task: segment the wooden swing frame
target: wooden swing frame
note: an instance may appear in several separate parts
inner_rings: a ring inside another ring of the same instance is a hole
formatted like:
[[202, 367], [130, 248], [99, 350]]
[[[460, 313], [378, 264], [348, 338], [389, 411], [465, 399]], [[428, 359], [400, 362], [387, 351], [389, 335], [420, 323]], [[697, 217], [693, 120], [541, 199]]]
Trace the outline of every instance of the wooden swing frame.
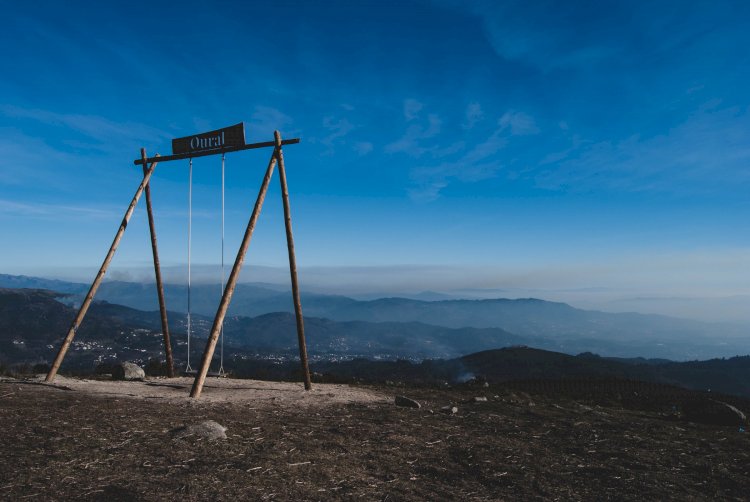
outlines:
[[[304, 329], [304, 323], [299, 292], [296, 261], [291, 221], [291, 213], [282, 146], [300, 143], [299, 138], [283, 140], [279, 132], [274, 131], [274, 141], [245, 144], [243, 131], [243, 140], [230, 146], [163, 156], [147, 157], [145, 148], [141, 148], [141, 158], [134, 160], [134, 165], [141, 165], [143, 169], [143, 178], [128, 208], [107, 254], [70, 328], [46, 377], [46, 382], [53, 381], [80, 325], [88, 310], [110, 264], [141, 195], [145, 192], [155, 274], [159, 303], [166, 359], [169, 377], [174, 377], [174, 366], [158, 252], [149, 181], [158, 163], [253, 149], [273, 147], [273, 151], [241, 244], [223, 292], [190, 394], [191, 398], [198, 398], [201, 394], [222, 326], [238, 280], [239, 276], [276, 164], [278, 165], [284, 212], [292, 291], [296, 320], [300, 359], [305, 390], [312, 389], [309, 369]], [[193, 136], [204, 136], [209, 133]]]

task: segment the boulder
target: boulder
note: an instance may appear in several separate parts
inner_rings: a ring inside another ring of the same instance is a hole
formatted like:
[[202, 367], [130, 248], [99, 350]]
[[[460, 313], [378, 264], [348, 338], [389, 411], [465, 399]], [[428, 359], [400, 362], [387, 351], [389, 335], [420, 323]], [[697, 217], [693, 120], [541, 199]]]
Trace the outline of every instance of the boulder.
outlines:
[[477, 387], [488, 388], [489, 384], [486, 378], [482, 376], [476, 376], [469, 379], [464, 382], [464, 386]]
[[443, 413], [451, 415], [455, 414], [458, 412], [458, 408], [454, 406], [443, 406], [440, 411]]
[[396, 406], [408, 407], [420, 409], [421, 407], [420, 403], [412, 399], [408, 398], [404, 396], [395, 396], [395, 402]]
[[226, 432], [227, 428], [212, 420], [207, 420], [174, 429], [170, 432], [175, 439], [183, 439], [189, 437], [194, 437], [209, 440], [227, 439]]
[[140, 380], [145, 380], [145, 373], [143, 369], [135, 363], [129, 362], [122, 362], [115, 365], [112, 369], [112, 380], [125, 380], [129, 381]]

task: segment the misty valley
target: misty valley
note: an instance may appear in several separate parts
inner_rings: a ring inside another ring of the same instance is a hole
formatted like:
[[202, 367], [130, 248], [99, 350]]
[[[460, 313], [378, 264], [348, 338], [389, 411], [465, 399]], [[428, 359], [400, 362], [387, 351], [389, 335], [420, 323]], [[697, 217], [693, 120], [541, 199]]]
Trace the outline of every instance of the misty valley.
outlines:
[[[611, 377], [673, 384], [700, 390], [711, 389], [750, 397], [750, 340], [745, 326], [735, 323], [710, 323], [634, 313], [615, 314], [577, 309], [565, 304], [534, 299], [458, 300], [427, 301], [399, 298], [360, 301], [342, 296], [310, 294], [302, 296], [310, 361], [316, 376], [343, 381], [358, 379], [377, 382], [399, 380], [424, 383], [459, 382], [473, 375], [493, 381], [509, 381], [533, 378], [576, 378]], [[136, 361], [158, 375], [164, 356], [159, 313], [155, 306], [154, 284], [106, 281], [71, 347], [64, 371], [82, 374], [104, 371], [117, 360]], [[6, 367], [44, 368], [53, 357], [87, 287], [82, 284], [18, 276], [0, 275], [0, 362]], [[293, 309], [289, 292], [262, 285], [240, 284], [224, 326], [225, 368], [237, 377], [297, 379], [297, 352]], [[216, 285], [193, 286], [191, 361], [200, 359], [218, 299]], [[186, 288], [178, 285], [166, 285], [168, 311], [173, 350], [178, 368], [184, 366], [187, 358], [186, 315], [175, 307], [185, 303]]]

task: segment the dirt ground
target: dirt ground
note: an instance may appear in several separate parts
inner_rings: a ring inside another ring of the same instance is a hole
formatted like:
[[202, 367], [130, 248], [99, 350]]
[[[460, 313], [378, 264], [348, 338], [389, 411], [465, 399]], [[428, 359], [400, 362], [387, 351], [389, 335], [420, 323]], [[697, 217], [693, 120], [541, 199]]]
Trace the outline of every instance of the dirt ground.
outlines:
[[[315, 384], [313, 393], [305, 393], [300, 384], [233, 380], [211, 380], [198, 401], [187, 397], [191, 380], [152, 380], [142, 383], [100, 382], [59, 377], [52, 387], [33, 380], [0, 379], [0, 499], [14, 500], [350, 500], [747, 500], [750, 495], [750, 437], [735, 426], [712, 426], [673, 420], [661, 413], [528, 394], [505, 387], [451, 389], [372, 387]], [[211, 418], [226, 427], [227, 440], [208, 441], [195, 436], [176, 439], [173, 429]], [[406, 395], [422, 403], [421, 409], [397, 407], [392, 402], [396, 394]], [[455, 415], [441, 410], [447, 404], [459, 408]], [[473, 402], [475, 397], [487, 397], [487, 401]]]
[[[305, 391], [302, 382], [279, 382], [222, 378], [207, 378], [201, 396], [195, 400], [188, 397], [194, 381], [194, 377], [182, 377], [170, 378], [150, 377], [143, 381], [114, 381], [107, 378], [87, 379], [66, 377], [59, 374], [49, 386], [63, 390], [103, 397], [146, 399], [176, 404], [202, 406], [210, 404], [233, 403], [239, 405], [276, 405], [284, 407], [325, 407], [335, 404], [350, 404], [388, 401], [388, 397], [384, 394], [360, 387], [346, 385], [328, 384], [315, 385], [310, 391]], [[44, 374], [26, 380], [30, 383], [44, 383]]]

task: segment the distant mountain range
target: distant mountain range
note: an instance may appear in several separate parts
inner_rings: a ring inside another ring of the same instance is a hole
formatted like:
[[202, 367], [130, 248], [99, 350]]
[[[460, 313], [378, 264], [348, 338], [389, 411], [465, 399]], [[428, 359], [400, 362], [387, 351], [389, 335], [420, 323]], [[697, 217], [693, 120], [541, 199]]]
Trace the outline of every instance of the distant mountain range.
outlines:
[[[750, 356], [689, 362], [675, 362], [662, 360], [635, 358], [606, 358], [590, 353], [583, 353], [576, 356], [526, 347], [509, 347], [473, 353], [454, 359], [413, 363], [405, 361], [369, 361], [361, 360], [334, 362], [322, 362], [316, 365], [316, 370], [343, 378], [363, 378], [370, 381], [414, 382], [424, 384], [444, 382], [453, 383], [474, 380], [495, 383], [517, 381], [555, 381], [615, 379], [621, 381], [639, 381], [673, 385], [696, 390], [719, 392], [750, 397]], [[290, 362], [289, 368], [294, 371], [294, 365]]]
[[529, 379], [598, 378], [604, 377], [664, 383], [700, 390], [712, 390], [750, 397], [750, 356], [743, 356], [726, 359], [715, 359], [704, 361], [676, 362], [641, 358], [605, 358], [588, 352], [573, 356], [536, 349], [515, 347], [480, 352], [459, 358], [466, 369], [491, 381], [503, 381]]
[[[340, 322], [308, 316], [305, 321], [308, 350], [313, 357], [367, 357], [391, 359], [402, 357], [415, 359], [430, 358], [448, 358], [479, 350], [531, 342], [547, 347], [554, 342], [516, 336], [498, 328], [448, 328], [417, 323], [371, 323], [359, 321]], [[59, 302], [60, 293], [43, 290], [19, 289], [0, 289], [0, 359], [9, 362], [51, 360], [76, 313], [74, 308]], [[162, 350], [160, 317], [157, 311], [147, 312], [105, 302], [94, 302], [75, 339], [74, 345], [82, 354], [89, 351], [89, 361], [101, 360], [111, 354], [145, 360], [151, 357], [163, 357]], [[239, 355], [256, 354], [296, 354], [298, 350], [294, 314], [281, 312], [252, 317], [230, 316], [225, 321], [224, 334], [228, 350]], [[186, 356], [186, 314], [168, 312], [175, 358], [184, 360]], [[213, 319], [195, 314], [192, 318], [194, 338], [191, 356], [199, 357]]]
[[[429, 382], [460, 381], [479, 375], [491, 382], [536, 379], [606, 378], [630, 379], [672, 384], [703, 390], [710, 389], [750, 397], [750, 356], [679, 363], [661, 359], [625, 358], [606, 358], [587, 352], [574, 356], [553, 351], [517, 346], [521, 343], [555, 349], [556, 340], [522, 337], [497, 328], [449, 328], [414, 322], [407, 323], [352, 321], [340, 322], [307, 316], [306, 331], [314, 370], [349, 377]], [[92, 306], [66, 359], [63, 369], [92, 371], [97, 364], [126, 359], [145, 363], [151, 359], [164, 359], [158, 311], [147, 312], [105, 302], [96, 302]], [[61, 293], [44, 290], [0, 288], [0, 364], [49, 362], [54, 356], [76, 310], [58, 301]], [[226, 367], [244, 376], [293, 376], [297, 362], [279, 363], [279, 356], [293, 357], [297, 351], [294, 316], [289, 313], [272, 313], [254, 317], [230, 316], [226, 323]], [[185, 314], [170, 312], [173, 346], [179, 368], [186, 358]], [[191, 356], [196, 362], [203, 349], [211, 318], [195, 316], [196, 331]], [[399, 357], [426, 359], [422, 362], [395, 361]]]
[[[435, 347], [445, 347], [444, 339], [458, 338], [465, 341], [466, 348], [459, 342], [447, 345], [461, 355], [478, 348], [470, 341], [480, 336], [500, 336], [503, 340], [570, 353], [589, 351], [609, 356], [632, 357], [644, 356], [682, 360], [750, 354], [750, 326], [734, 323], [711, 323], [635, 313], [607, 313], [577, 309], [566, 304], [535, 299], [447, 300], [430, 301], [400, 298], [386, 298], [364, 301], [336, 295], [302, 294], [303, 310], [308, 323], [315, 324], [314, 318], [320, 318], [319, 331], [340, 338], [336, 331], [344, 325], [330, 323], [392, 323], [375, 329], [363, 324], [349, 324], [346, 328], [390, 338], [389, 346], [396, 349], [395, 340], [403, 336], [403, 349], [410, 350], [417, 345], [406, 341], [416, 333], [426, 331], [419, 326], [430, 326]], [[291, 294], [269, 285], [240, 284], [236, 289], [229, 312], [229, 316], [253, 318], [267, 314], [293, 312]], [[154, 284], [113, 281], [104, 281], [96, 299], [145, 311], [155, 311], [158, 307]], [[0, 287], [50, 289], [71, 295], [60, 300], [74, 306], [80, 302], [88, 289], [86, 284], [0, 274]], [[221, 292], [219, 286], [201, 284], [192, 286], [191, 299], [193, 313], [212, 318], [215, 313]], [[187, 305], [187, 287], [168, 283], [164, 288], [169, 310], [185, 313]], [[446, 329], [463, 330], [448, 337]], [[421, 355], [427, 353], [413, 351], [404, 355]], [[497, 330], [493, 335], [481, 330]]]
[[[562, 348], [560, 340], [514, 335], [500, 328], [449, 328], [415, 322], [398, 323], [394, 322], [336, 321], [306, 315], [305, 326], [310, 355], [321, 357], [366, 357], [384, 359], [407, 358], [413, 359], [434, 358], [451, 358], [478, 351], [514, 345], [526, 345], [553, 350], [572, 349], [577, 352], [587, 350], [592, 344], [586, 341], [570, 341]], [[10, 362], [17, 361], [49, 360], [53, 357], [75, 314], [75, 309], [60, 302], [61, 294], [44, 290], [16, 289], [0, 289], [0, 358]], [[83, 352], [90, 351], [89, 360], [101, 360], [115, 353], [143, 360], [153, 357], [162, 357], [161, 328], [158, 311], [148, 312], [106, 302], [94, 302], [73, 344]], [[231, 351], [244, 354], [297, 354], [295, 318], [292, 313], [278, 312], [253, 317], [229, 316], [225, 323], [225, 342]], [[169, 311], [170, 329], [176, 358], [184, 360], [186, 356], [186, 314]], [[198, 358], [204, 344], [200, 339], [206, 339], [212, 321], [210, 317], [194, 315], [192, 357]]]

